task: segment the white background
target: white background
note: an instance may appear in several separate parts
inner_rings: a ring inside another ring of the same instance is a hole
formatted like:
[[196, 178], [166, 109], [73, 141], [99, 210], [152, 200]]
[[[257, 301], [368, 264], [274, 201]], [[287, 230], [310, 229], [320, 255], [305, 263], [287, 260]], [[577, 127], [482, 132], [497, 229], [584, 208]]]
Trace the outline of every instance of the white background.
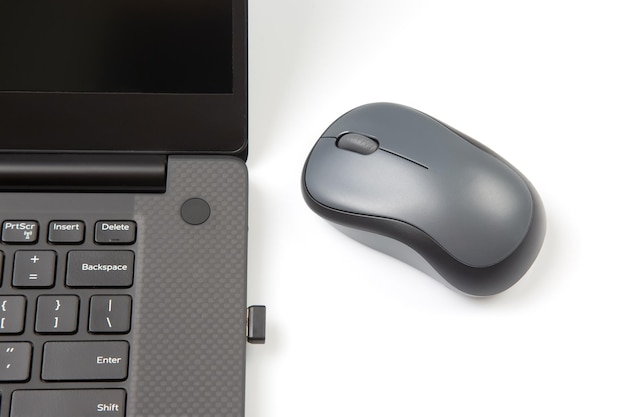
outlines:
[[[592, 1], [308, 0], [249, 0], [250, 92], [250, 214], [249, 303], [268, 305], [268, 344], [248, 347], [247, 417], [369, 416], [626, 416], [626, 251], [624, 145], [626, 138], [626, 4], [622, 1]], [[387, 100], [411, 106], [443, 121], [487, 145], [523, 172], [535, 185], [543, 199], [549, 220], [545, 244], [534, 266], [517, 285], [499, 296], [479, 300], [458, 294], [410, 267], [345, 237], [308, 209], [300, 193], [301, 167], [318, 136], [339, 116], [360, 104]]]

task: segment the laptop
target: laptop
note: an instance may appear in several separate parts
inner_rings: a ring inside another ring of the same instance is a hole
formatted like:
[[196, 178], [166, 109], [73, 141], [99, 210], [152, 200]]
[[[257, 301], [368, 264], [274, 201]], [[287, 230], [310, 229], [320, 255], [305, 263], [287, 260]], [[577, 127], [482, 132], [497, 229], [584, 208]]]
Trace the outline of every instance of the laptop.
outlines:
[[253, 309], [255, 330], [248, 329], [249, 313], [246, 304], [247, 217], [247, 6], [245, 0], [19, 0], [0, 0], [0, 417], [196, 417], [243, 417], [246, 337], [260, 342], [261, 311]]

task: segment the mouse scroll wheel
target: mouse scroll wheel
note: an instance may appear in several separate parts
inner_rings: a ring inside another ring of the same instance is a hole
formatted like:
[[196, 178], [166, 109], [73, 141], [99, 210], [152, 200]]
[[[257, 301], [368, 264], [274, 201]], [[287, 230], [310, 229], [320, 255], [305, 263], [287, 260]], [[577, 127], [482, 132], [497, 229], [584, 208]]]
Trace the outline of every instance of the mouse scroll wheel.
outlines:
[[379, 144], [376, 140], [360, 134], [354, 133], [348, 133], [341, 136], [336, 143], [339, 148], [359, 153], [364, 155], [368, 155], [373, 153], [379, 148]]

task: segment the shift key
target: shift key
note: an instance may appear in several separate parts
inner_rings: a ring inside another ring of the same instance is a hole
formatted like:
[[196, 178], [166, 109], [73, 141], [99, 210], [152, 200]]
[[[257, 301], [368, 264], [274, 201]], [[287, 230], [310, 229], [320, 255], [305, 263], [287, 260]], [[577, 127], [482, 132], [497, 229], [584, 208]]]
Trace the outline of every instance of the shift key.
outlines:
[[69, 287], [129, 287], [133, 285], [134, 267], [134, 252], [127, 250], [122, 250], [118, 251], [71, 251], [68, 253], [66, 282]]
[[125, 417], [126, 392], [122, 389], [87, 389], [83, 390], [17, 390], [12, 393], [10, 417], [31, 417], [52, 416], [75, 417]]
[[95, 342], [48, 342], [44, 344], [42, 371], [42, 380], [47, 381], [117, 381], [126, 380], [128, 373], [128, 362], [129, 346], [126, 341], [99, 341]]

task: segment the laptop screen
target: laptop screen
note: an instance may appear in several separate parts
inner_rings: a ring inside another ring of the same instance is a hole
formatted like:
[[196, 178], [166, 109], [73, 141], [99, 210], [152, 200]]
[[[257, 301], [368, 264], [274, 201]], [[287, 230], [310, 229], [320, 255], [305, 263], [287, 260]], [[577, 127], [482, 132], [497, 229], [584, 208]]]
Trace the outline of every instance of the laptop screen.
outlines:
[[145, 0], [22, 0], [16, 1], [0, 0], [0, 91], [80, 92], [179, 93], [232, 93], [232, 7], [230, 1], [182, 0], [153, 1]]
[[0, 151], [17, 152], [113, 152], [244, 154], [247, 146], [247, 0], [0, 0]]

